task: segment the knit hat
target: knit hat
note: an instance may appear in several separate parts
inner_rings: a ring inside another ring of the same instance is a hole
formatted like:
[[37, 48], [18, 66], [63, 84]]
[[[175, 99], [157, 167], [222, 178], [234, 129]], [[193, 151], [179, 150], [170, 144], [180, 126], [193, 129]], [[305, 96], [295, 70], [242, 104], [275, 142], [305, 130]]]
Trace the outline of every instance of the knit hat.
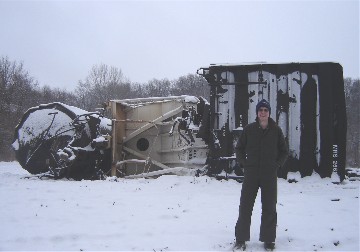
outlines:
[[258, 114], [259, 109], [262, 107], [264, 107], [268, 109], [269, 111], [269, 115], [271, 112], [271, 108], [269, 102], [264, 99], [262, 99], [256, 106], [256, 114]]

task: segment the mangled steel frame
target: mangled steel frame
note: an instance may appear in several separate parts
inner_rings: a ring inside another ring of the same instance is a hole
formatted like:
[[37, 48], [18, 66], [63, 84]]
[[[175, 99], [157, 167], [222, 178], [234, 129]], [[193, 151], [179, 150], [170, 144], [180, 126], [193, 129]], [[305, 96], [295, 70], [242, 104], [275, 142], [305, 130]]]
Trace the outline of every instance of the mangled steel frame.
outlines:
[[168, 173], [180, 173], [192, 171], [203, 168], [206, 162], [208, 148], [204, 141], [196, 136], [202, 116], [198, 112], [198, 106], [202, 106], [206, 103], [204, 99], [186, 95], [182, 96], [141, 98], [136, 99], [116, 100], [109, 101], [108, 107], [111, 111], [112, 115], [112, 140], [111, 144], [112, 154], [112, 164], [111, 175], [129, 178], [148, 176], [155, 176]]

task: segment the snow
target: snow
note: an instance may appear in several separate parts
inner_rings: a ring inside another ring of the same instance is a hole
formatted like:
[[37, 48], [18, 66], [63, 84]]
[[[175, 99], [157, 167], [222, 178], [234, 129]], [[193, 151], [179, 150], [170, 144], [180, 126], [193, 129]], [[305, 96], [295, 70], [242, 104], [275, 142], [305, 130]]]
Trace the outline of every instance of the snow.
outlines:
[[112, 129], [112, 123], [111, 119], [106, 118], [104, 117], [100, 117], [101, 121], [100, 122], [100, 128], [102, 131], [100, 132], [105, 132], [105, 134], [107, 130], [110, 133]]
[[199, 103], [199, 99], [197, 97], [193, 96], [185, 96], [184, 101], [187, 103], [192, 103], [196, 104]]
[[13, 143], [12, 146], [14, 150], [19, 150], [19, 142], [17, 138]]
[[[154, 179], [121, 179], [112, 177], [102, 181], [41, 180], [34, 177], [29, 179], [25, 178], [29, 174], [16, 162], [0, 162], [0, 200], [1, 204], [0, 215], [0, 250], [118, 250], [137, 251], [141, 250], [168, 251], [230, 251], [234, 240], [234, 227], [238, 214], [238, 206], [242, 184], [232, 180], [217, 180], [206, 176], [200, 177], [167, 175]], [[298, 173], [290, 174], [292, 183], [280, 178], [278, 185], [278, 221], [276, 251], [359, 251], [359, 180], [352, 181], [347, 180], [341, 184], [334, 184], [331, 179], [321, 179], [315, 175], [301, 179]], [[261, 211], [259, 194], [253, 212], [251, 239], [248, 243], [248, 251], [263, 251], [262, 244], [258, 240]]]
[[[97, 114], [93, 114], [90, 116], [101, 119], [100, 120], [100, 127], [102, 130], [111, 132], [111, 126], [112, 124], [111, 119], [106, 118], [98, 115]], [[78, 116], [85, 115], [83, 114], [88, 114], [91, 113], [87, 111], [79, 108], [62, 103], [58, 102], [55, 102], [63, 106]]]
[[[30, 113], [28, 117], [21, 127], [23, 129], [18, 131], [18, 139], [16, 139], [14, 145], [13, 143], [14, 148], [19, 146], [18, 140], [22, 146], [32, 141], [34, 137], [38, 137], [45, 132], [46, 132], [49, 126], [52, 125], [51, 130], [47, 133], [51, 136], [53, 136], [60, 132], [68, 129], [72, 120], [69, 116], [62, 112], [58, 110], [54, 109], [41, 109]], [[74, 134], [74, 130], [63, 132], [63, 135], [68, 135], [72, 136]]]
[[60, 104], [65, 107], [69, 110], [71, 111], [78, 116], [81, 115], [89, 113], [88, 111], [81, 109], [77, 107], [68, 105], [63, 103], [57, 102], [56, 103]]

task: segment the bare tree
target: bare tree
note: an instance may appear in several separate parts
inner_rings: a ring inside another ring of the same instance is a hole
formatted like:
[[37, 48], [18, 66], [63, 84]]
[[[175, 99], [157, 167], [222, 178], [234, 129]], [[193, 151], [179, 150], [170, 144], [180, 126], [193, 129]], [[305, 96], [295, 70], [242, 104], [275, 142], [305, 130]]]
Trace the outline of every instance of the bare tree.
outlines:
[[170, 95], [171, 82], [167, 79], [157, 80], [159, 79], [151, 79], [147, 84], [143, 86], [144, 96], [147, 97], [166, 97]]
[[93, 66], [89, 74], [84, 81], [79, 81], [78, 85], [75, 91], [75, 93], [78, 98], [78, 104], [84, 109], [92, 111], [98, 106], [103, 103], [111, 99], [119, 99], [124, 98], [128, 96], [131, 90], [130, 83], [125, 78], [121, 70], [115, 67], [110, 67], [104, 64]]
[[202, 77], [198, 75], [192, 74], [187, 74], [189, 75], [179, 77], [178, 79], [173, 82], [173, 85], [171, 91], [173, 95], [190, 95], [197, 96], [197, 97], [201, 96], [207, 99], [209, 99], [210, 91], [210, 89], [207, 81]]
[[10, 146], [14, 132], [14, 128], [23, 114], [29, 107], [35, 105], [32, 99], [33, 95], [33, 87], [38, 85], [34, 79], [29, 76], [28, 72], [24, 70], [22, 63], [13, 62], [8, 59], [8, 57], [1, 57], [0, 60], [0, 130], [0, 160], [11, 160], [15, 157]]

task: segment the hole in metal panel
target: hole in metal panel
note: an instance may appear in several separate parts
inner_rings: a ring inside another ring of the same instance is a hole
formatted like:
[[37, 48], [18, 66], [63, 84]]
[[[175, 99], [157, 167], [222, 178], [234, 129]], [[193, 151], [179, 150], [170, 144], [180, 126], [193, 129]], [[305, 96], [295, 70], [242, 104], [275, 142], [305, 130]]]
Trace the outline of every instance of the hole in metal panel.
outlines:
[[145, 138], [140, 138], [137, 142], [137, 144], [136, 145], [138, 150], [142, 151], [146, 151], [149, 147], [149, 141]]

